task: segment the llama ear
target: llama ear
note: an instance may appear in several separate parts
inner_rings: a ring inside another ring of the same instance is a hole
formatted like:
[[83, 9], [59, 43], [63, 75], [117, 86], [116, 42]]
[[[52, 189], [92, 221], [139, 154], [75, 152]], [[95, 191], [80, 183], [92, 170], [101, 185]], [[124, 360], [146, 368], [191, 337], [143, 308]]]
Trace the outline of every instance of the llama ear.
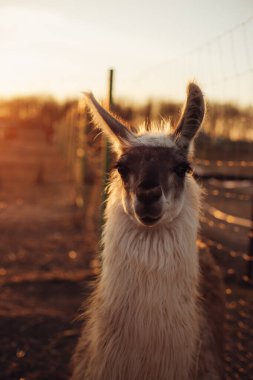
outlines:
[[189, 83], [187, 90], [187, 99], [181, 114], [181, 116], [175, 131], [173, 135], [178, 146], [188, 151], [189, 144], [197, 133], [202, 123], [205, 113], [205, 102], [203, 94], [200, 88], [194, 83]]
[[91, 113], [96, 126], [99, 128], [107, 135], [116, 151], [118, 151], [119, 147], [127, 147], [133, 144], [136, 140], [135, 135], [124, 125], [120, 122], [101, 106], [94, 97], [92, 93], [84, 93], [86, 103]]

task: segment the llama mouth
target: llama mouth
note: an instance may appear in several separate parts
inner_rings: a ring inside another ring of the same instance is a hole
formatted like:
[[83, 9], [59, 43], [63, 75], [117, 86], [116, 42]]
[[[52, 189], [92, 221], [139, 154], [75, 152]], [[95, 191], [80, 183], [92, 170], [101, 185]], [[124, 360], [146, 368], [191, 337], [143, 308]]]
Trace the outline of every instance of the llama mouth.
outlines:
[[140, 217], [140, 220], [144, 225], [151, 226], [157, 223], [161, 218], [160, 216], [155, 218], [154, 217], [146, 216], [144, 217]]

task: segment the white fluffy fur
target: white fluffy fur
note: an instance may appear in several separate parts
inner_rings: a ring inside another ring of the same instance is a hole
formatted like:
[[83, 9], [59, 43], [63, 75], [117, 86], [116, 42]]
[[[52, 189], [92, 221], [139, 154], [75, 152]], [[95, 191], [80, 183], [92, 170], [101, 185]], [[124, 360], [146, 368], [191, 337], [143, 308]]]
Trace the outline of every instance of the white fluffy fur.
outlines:
[[170, 138], [169, 140], [168, 135], [159, 133], [148, 133], [150, 134], [142, 135], [137, 137], [137, 141], [136, 146], [141, 145], [157, 147], [166, 147], [170, 148], [176, 145], [174, 143]]
[[168, 138], [171, 136], [172, 130], [171, 123], [167, 122], [162, 125], [160, 125], [156, 123], [151, 123], [151, 127], [149, 132], [148, 130], [147, 132], [145, 124], [142, 124], [138, 127], [137, 132], [137, 138], [133, 145], [142, 145], [149, 146], [166, 147], [170, 148], [176, 145], [172, 138]]
[[186, 181], [183, 209], [178, 216], [171, 222], [164, 221], [159, 225], [149, 228], [139, 225], [126, 214], [122, 206], [122, 189], [117, 180], [111, 184], [111, 191], [106, 211], [106, 221], [103, 237], [103, 269], [94, 300], [95, 306], [91, 312], [85, 334], [89, 334], [90, 344], [84, 357], [77, 364], [73, 379], [77, 380], [155, 380], [186, 380], [194, 378], [195, 358], [199, 341], [199, 317], [197, 301], [198, 297], [199, 265], [195, 242], [198, 226], [199, 196], [199, 188], [190, 176]]

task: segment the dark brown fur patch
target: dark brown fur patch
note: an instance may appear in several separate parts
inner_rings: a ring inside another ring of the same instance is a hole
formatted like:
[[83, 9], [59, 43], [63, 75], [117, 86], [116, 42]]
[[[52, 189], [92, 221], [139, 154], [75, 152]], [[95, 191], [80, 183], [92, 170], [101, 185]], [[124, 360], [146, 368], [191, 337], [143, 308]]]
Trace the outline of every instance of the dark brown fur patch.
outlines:
[[183, 152], [176, 147], [168, 148], [170, 147], [155, 147], [139, 146], [128, 149], [120, 158], [116, 166], [118, 169], [121, 175], [126, 188], [127, 190], [129, 187], [129, 182], [130, 174], [134, 179], [134, 191], [144, 183], [148, 186], [153, 187], [160, 185], [166, 194], [169, 190], [169, 184], [168, 179], [169, 175], [174, 174], [173, 187], [177, 189], [178, 193], [182, 189], [184, 181], [184, 168], [187, 170], [189, 166], [186, 156]]

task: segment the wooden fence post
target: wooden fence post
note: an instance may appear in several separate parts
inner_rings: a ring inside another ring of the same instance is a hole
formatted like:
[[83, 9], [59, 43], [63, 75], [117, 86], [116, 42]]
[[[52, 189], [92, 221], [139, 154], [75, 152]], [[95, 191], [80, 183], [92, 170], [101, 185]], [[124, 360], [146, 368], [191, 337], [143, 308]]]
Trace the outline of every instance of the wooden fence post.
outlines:
[[[105, 204], [107, 197], [106, 187], [108, 183], [109, 177], [110, 167], [111, 161], [111, 157], [109, 141], [105, 138], [104, 153], [104, 169], [103, 190], [103, 194], [102, 213], [104, 213]], [[109, 111], [112, 109], [113, 105], [113, 88], [114, 70], [110, 68], [109, 73], [107, 103], [107, 107]], [[102, 219], [103, 221], [103, 217], [102, 215]]]

